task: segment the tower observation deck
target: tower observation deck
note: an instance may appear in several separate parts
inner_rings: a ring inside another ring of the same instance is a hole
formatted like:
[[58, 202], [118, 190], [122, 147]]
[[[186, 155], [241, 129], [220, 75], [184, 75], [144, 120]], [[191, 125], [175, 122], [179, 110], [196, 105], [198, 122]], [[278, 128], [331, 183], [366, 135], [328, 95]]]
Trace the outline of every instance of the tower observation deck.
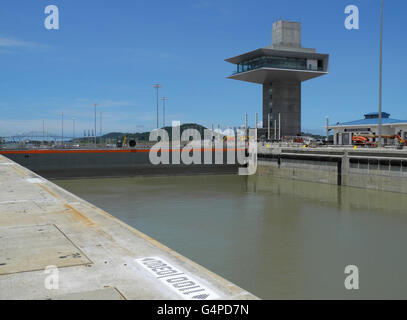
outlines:
[[[282, 136], [295, 136], [301, 134], [301, 82], [324, 75], [328, 73], [329, 55], [317, 53], [315, 49], [301, 47], [301, 23], [281, 20], [273, 23], [272, 36], [272, 45], [242, 54], [225, 60], [237, 66], [235, 72], [227, 78], [256, 83], [263, 85], [263, 129], [268, 127], [268, 116], [270, 113], [270, 127], [280, 131]], [[281, 123], [281, 127], [277, 126]]]

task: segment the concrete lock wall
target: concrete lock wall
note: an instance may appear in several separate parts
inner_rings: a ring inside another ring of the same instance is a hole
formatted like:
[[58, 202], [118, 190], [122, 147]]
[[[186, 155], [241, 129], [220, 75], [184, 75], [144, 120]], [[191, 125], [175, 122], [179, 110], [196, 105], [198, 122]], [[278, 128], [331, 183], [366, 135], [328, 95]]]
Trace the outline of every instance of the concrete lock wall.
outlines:
[[305, 160], [283, 159], [280, 160], [280, 166], [277, 160], [274, 159], [270, 161], [259, 161], [257, 171], [258, 175], [269, 175], [274, 177], [313, 182], [317, 182], [331, 184], [337, 184], [337, 180], [338, 172], [336, 163], [313, 160]]
[[407, 193], [407, 160], [399, 159], [374, 159], [350, 158], [348, 162], [348, 167], [343, 176], [344, 185], [379, 190], [389, 191], [403, 193]]
[[172, 164], [172, 152], [169, 152], [170, 164], [164, 164], [154, 165], [150, 162], [148, 149], [142, 150], [135, 150], [98, 150], [33, 150], [9, 152], [4, 154], [8, 158], [44, 177], [49, 179], [66, 178], [93, 177], [130, 176], [145, 175], [157, 175], [198, 174], [214, 174], [237, 173], [238, 169], [238, 164], [227, 164], [227, 152], [223, 150], [223, 162], [220, 164], [215, 164], [215, 152], [212, 153], [212, 164], [204, 164], [205, 154], [211, 153], [210, 151], [201, 151], [201, 164], [186, 165], [181, 162], [181, 164]]
[[284, 159], [284, 157], [278, 158], [259, 159], [258, 163], [257, 174], [262, 175], [279, 178], [289, 179], [338, 185], [402, 193], [407, 193], [407, 159], [367, 159], [365, 158], [349, 157], [346, 152], [343, 157], [338, 157], [337, 161], [309, 157], [309, 159]]

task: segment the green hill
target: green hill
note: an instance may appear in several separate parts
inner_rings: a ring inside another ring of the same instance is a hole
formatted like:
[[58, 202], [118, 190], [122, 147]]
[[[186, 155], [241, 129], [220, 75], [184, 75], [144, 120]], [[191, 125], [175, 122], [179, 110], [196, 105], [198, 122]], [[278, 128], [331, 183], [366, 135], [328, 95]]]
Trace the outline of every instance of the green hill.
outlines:
[[[131, 139], [135, 139], [137, 141], [149, 141], [149, 138], [150, 132], [134, 133], [111, 132], [102, 136], [102, 139], [106, 139], [119, 140], [123, 141], [124, 138], [127, 134], [127, 140]], [[185, 123], [187, 124], [182, 124], [180, 127], [180, 133], [181, 135], [183, 131], [187, 129], [196, 129], [201, 135], [203, 138], [205, 128], [204, 126], [194, 123]], [[163, 128], [161, 128], [167, 131], [170, 139], [172, 138], [172, 127], [167, 126]], [[89, 139], [87, 138], [81, 138], [84, 139]]]

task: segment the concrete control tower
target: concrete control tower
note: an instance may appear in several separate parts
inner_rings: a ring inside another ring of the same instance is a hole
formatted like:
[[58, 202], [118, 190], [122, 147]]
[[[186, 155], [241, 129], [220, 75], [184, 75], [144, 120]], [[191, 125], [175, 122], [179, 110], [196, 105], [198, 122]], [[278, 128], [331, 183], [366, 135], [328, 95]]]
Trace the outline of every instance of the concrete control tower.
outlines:
[[[272, 37], [272, 45], [267, 47], [248, 52], [225, 60], [236, 65], [236, 71], [227, 78], [256, 83], [263, 85], [263, 129], [268, 127], [268, 116], [270, 113], [270, 127], [280, 131], [282, 136], [295, 136], [301, 134], [301, 82], [321, 76], [328, 73], [329, 55], [316, 53], [316, 49], [302, 48], [301, 43], [301, 23], [281, 20], [273, 24]], [[281, 126], [279, 129], [279, 113], [280, 115]]]

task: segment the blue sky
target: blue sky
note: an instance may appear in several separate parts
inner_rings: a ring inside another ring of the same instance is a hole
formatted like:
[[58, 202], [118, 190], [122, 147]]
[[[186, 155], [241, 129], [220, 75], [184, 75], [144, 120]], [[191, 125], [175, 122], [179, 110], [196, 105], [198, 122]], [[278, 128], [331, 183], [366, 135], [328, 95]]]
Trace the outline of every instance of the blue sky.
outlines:
[[[155, 127], [155, 92], [151, 84], [161, 83], [160, 96], [168, 96], [166, 121], [197, 122], [210, 127], [211, 123], [234, 126], [243, 124], [244, 112], [249, 113], [249, 122], [253, 124], [254, 112], [261, 114], [261, 85], [225, 79], [235, 68], [223, 59], [271, 44], [271, 24], [281, 18], [302, 22], [302, 43], [304, 47], [316, 48], [318, 52], [330, 54], [330, 75], [302, 83], [302, 125], [304, 130], [323, 131], [326, 115], [333, 122], [360, 119], [364, 113], [377, 110], [378, 103], [379, 15], [379, 0], [284, 0], [250, 1], [228, 0], [183, 0], [165, 1], [123, 0], [119, 1], [77, 0], [2, 0], [0, 6], [0, 136], [42, 129], [42, 118], [48, 131], [59, 132], [61, 112], [65, 115], [66, 135], [72, 131], [72, 118], [76, 117], [76, 132], [82, 134], [84, 129], [93, 129], [93, 103], [98, 102], [103, 113], [103, 131], [146, 131]], [[407, 1], [385, 1], [384, 65], [383, 109], [391, 114], [393, 118], [407, 119], [406, 102], [407, 84], [403, 76], [407, 71], [407, 63], [404, 53], [407, 49], [404, 24], [407, 10]], [[360, 11], [360, 30], [345, 30], [345, 7], [350, 4], [357, 5]], [[44, 26], [44, 10], [47, 5], [55, 5], [59, 8], [60, 30], [47, 30]]]

